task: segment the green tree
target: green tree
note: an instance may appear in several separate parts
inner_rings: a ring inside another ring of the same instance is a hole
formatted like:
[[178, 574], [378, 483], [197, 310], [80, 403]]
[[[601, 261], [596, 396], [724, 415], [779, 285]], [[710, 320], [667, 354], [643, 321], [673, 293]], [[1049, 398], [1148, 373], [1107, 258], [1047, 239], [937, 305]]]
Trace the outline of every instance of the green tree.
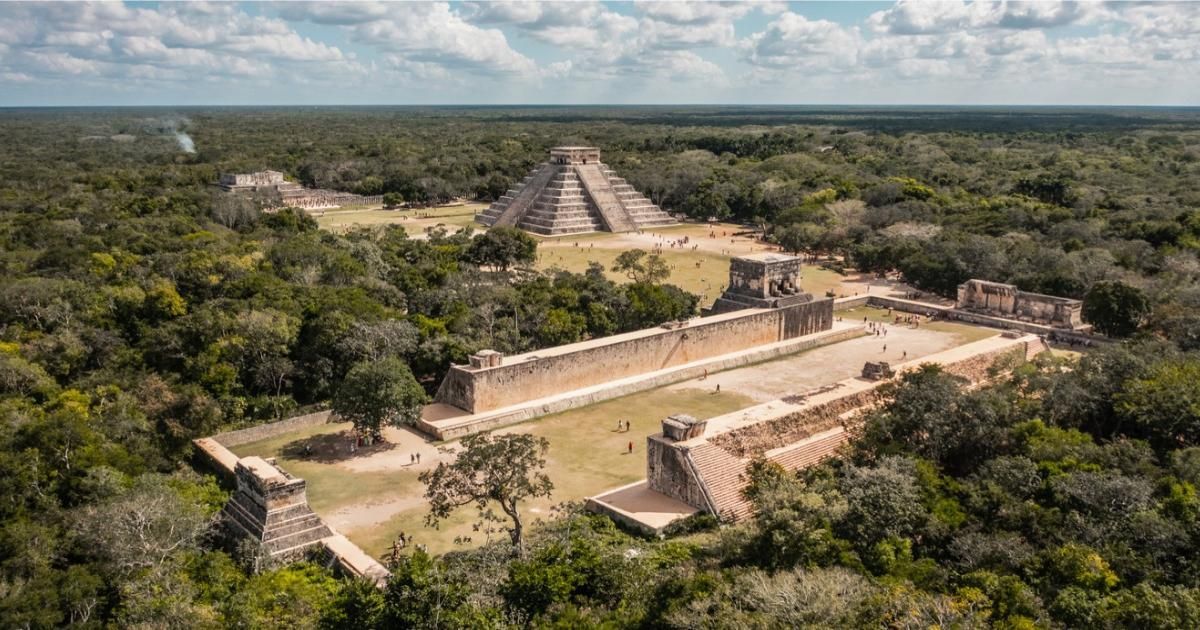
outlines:
[[1118, 282], [1097, 282], [1088, 292], [1084, 298], [1082, 314], [1084, 320], [1094, 325], [1099, 332], [1114, 337], [1127, 337], [1136, 331], [1150, 312], [1150, 304], [1148, 299], [1140, 289]]
[[645, 251], [640, 249], [632, 249], [619, 254], [613, 264], [613, 270], [623, 273], [636, 283], [656, 284], [670, 277], [670, 269], [665, 260], [659, 254], [649, 254]]
[[475, 236], [466, 253], [468, 261], [479, 266], [490, 266], [501, 271], [505, 271], [518, 264], [532, 264], [536, 259], [537, 241], [524, 231], [511, 227], [499, 226]]
[[394, 208], [404, 204], [404, 196], [397, 192], [388, 192], [383, 195], [382, 201], [385, 208]]
[[382, 426], [412, 424], [419, 420], [422, 408], [429, 398], [413, 376], [407, 364], [395, 357], [387, 357], [381, 360], [361, 362], [352, 367], [335, 394], [332, 407], [335, 414], [352, 422], [356, 430], [378, 440], [381, 436]]
[[549, 443], [545, 438], [524, 434], [493, 435], [489, 434], [476, 434], [462, 440], [462, 450], [452, 463], [440, 462], [435, 469], [423, 472], [419, 478], [426, 486], [425, 498], [430, 502], [430, 512], [425, 521], [433, 527], [459, 507], [473, 505], [478, 509], [479, 525], [489, 522], [500, 522], [504, 519], [493, 511], [493, 504], [497, 505], [511, 524], [507, 530], [516, 553], [521, 556], [524, 551], [524, 524], [519, 505], [525, 500], [551, 496], [553, 485], [549, 477], [542, 472]]
[[1151, 368], [1147, 374], [1126, 382], [1123, 391], [1114, 395], [1115, 409], [1120, 417], [1129, 421], [1144, 435], [1161, 448], [1166, 449], [1200, 445], [1200, 360], [1190, 357], [1164, 361]]

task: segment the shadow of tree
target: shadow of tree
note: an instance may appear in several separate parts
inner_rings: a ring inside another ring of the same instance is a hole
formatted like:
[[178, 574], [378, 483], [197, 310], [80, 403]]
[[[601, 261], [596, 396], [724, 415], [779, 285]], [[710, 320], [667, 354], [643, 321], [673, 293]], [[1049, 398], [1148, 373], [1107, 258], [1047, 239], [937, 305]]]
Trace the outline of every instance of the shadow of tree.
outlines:
[[328, 464], [335, 463], [359, 457], [365, 457], [396, 448], [397, 444], [381, 440], [369, 446], [358, 446], [351, 452], [353, 437], [352, 431], [347, 430], [335, 433], [320, 434], [297, 440], [284, 445], [281, 450], [281, 455], [289, 459], [315, 462]]

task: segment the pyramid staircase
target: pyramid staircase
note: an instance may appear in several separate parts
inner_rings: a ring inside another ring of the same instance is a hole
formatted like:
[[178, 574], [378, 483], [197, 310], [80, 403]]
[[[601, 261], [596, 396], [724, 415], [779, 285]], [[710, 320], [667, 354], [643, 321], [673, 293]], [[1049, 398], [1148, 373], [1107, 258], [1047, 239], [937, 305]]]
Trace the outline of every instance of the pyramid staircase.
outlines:
[[[676, 221], [638, 192], [622, 178], [598, 160], [586, 161], [552, 159], [560, 154], [577, 148], [557, 148], [551, 150], [552, 160], [534, 168], [519, 184], [475, 217], [476, 221], [491, 226], [514, 226], [533, 233], [554, 236], [601, 231], [626, 232], [657, 226], [674, 225]], [[590, 149], [592, 155], [598, 156], [598, 150]]]

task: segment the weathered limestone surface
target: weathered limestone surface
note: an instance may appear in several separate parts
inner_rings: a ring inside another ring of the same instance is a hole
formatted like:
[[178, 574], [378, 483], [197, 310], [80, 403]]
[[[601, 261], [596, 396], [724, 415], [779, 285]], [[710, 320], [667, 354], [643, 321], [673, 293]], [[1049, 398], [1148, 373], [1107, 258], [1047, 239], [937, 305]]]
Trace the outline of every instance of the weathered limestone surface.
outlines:
[[776, 253], [761, 253], [731, 258], [728, 286], [712, 307], [712, 313], [720, 313], [747, 308], [770, 308], [811, 301], [814, 297], [800, 289], [801, 261], [800, 257]]
[[1077, 329], [1084, 326], [1081, 316], [1082, 302], [1078, 300], [1021, 291], [1014, 285], [974, 279], [959, 285], [956, 308], [1062, 328]]
[[227, 192], [236, 193], [246, 193], [258, 191], [269, 191], [279, 194], [281, 207], [297, 207], [307, 209], [316, 209], [335, 208], [345, 205], [382, 203], [382, 195], [362, 196], [347, 192], [322, 189], [309, 189], [298, 183], [286, 181], [282, 172], [268, 170], [259, 172], [242, 174], [224, 173], [219, 176], [217, 185]]
[[560, 235], [600, 231], [627, 232], [650, 227], [676, 224], [674, 220], [601, 162], [599, 149], [594, 147], [555, 147], [550, 150], [550, 159], [532, 170], [521, 182], [476, 217], [477, 221], [486, 225], [514, 226], [527, 231], [545, 235]]
[[662, 327], [587, 341], [504, 358], [497, 366], [456, 365], [451, 367], [434, 399], [475, 414], [639, 374], [646, 373], [831, 329], [833, 321], [833, 303], [830, 298], [771, 310], [747, 310], [691, 320], [687, 325], [672, 328]]
[[[751, 507], [741, 493], [746, 484], [745, 469], [753, 457], [763, 456], [791, 470], [811, 465], [833, 454], [850, 437], [846, 427], [855, 425], [857, 415], [881, 402], [884, 380], [849, 379], [805, 395], [789, 397], [708, 420], [702, 429], [698, 423], [669, 418], [663, 423], [663, 432], [647, 438], [647, 488], [732, 522], [750, 515]], [[992, 369], [1010, 369], [1048, 349], [1043, 340], [1028, 334], [1017, 339], [995, 337], [898, 366], [897, 372], [915, 369], [925, 363], [939, 363], [944, 370], [977, 384], [993, 377]]]
[[306, 496], [306, 485], [303, 479], [295, 478], [276, 466], [273, 461], [254, 456], [239, 459], [235, 468], [237, 489], [224, 509], [225, 522], [234, 533], [257, 541], [271, 558], [286, 561], [302, 558], [308, 549], [321, 544], [321, 540], [333, 534], [329, 527], [309, 507]]
[[525, 421], [546, 415], [585, 406], [703, 376], [706, 371], [713, 373], [771, 360], [865, 335], [865, 326], [852, 326], [815, 333], [798, 338], [752, 348], [658, 371], [610, 381], [579, 390], [573, 390], [550, 397], [531, 400], [496, 410], [447, 419], [421, 419], [416, 427], [440, 440], [452, 439]]

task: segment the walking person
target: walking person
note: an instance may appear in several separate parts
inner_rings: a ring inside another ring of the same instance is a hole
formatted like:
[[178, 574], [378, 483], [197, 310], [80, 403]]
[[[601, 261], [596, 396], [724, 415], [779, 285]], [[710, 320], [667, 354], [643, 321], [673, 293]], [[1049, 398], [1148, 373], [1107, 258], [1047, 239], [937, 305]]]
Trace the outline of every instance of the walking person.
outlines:
[[627, 452], [632, 455], [633, 449], [633, 442], [629, 440], [627, 448]]

